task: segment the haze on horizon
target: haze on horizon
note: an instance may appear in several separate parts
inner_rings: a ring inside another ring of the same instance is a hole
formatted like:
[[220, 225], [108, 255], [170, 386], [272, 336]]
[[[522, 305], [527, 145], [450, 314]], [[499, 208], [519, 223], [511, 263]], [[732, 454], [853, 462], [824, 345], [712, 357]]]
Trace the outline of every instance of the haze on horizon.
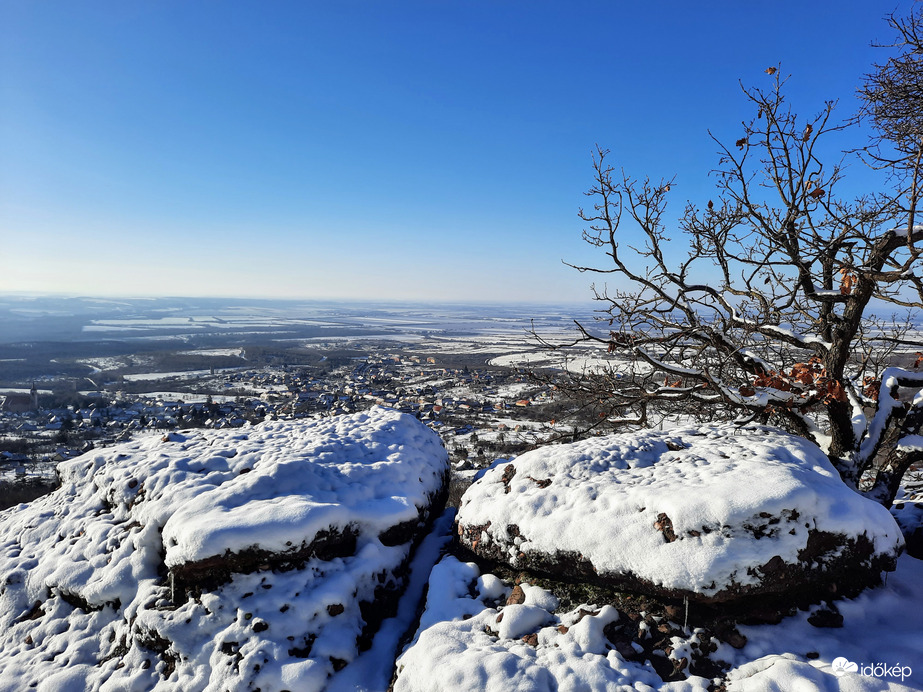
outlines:
[[708, 200], [716, 149], [707, 132], [731, 142], [747, 114], [738, 83], [759, 84], [765, 67], [782, 63], [796, 110], [813, 114], [826, 100], [839, 99], [843, 118], [856, 110], [855, 88], [872, 63], [886, 57], [869, 43], [889, 41], [884, 14], [905, 11], [910, 3], [845, 2], [693, 3], [668, 0], [655, 6], [583, 0], [575, 2], [341, 2], [215, 3], [175, 1], [128, 3], [0, 0], [0, 291], [111, 296], [211, 296], [343, 299], [572, 302], [589, 300], [589, 278], [561, 264], [593, 262], [576, 215], [591, 181], [590, 155], [596, 144], [613, 149], [615, 161], [636, 176], [677, 177], [676, 217], [686, 199]]

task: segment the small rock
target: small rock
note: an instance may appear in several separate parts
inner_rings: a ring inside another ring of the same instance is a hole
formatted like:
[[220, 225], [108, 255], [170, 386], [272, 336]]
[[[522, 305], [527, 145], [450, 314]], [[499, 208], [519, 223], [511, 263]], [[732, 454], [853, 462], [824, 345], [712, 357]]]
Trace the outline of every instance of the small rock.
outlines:
[[582, 608], [578, 612], [578, 617], [576, 622], [578, 623], [583, 620], [583, 618], [588, 616], [593, 617], [599, 614], [600, 611], [594, 611]]
[[507, 605], [520, 604], [524, 603], [525, 599], [525, 595], [524, 591], [521, 586], [517, 584], [512, 590], [512, 591], [506, 602]]
[[743, 620], [744, 624], [752, 625], [769, 624], [779, 624], [783, 619], [786, 614], [776, 608], [754, 607], [749, 610]]
[[683, 606], [673, 605], [667, 605], [664, 609], [667, 617], [673, 621], [677, 621], [683, 617], [684, 611]]
[[747, 638], [743, 635], [735, 628], [723, 634], [724, 635], [720, 638], [735, 649], [742, 649], [747, 643]]
[[827, 606], [817, 610], [811, 615], [807, 619], [809, 623], [815, 627], [822, 628], [839, 628], [843, 626], [843, 616], [838, 612], [834, 606]]
[[505, 493], [507, 494], [511, 491], [510, 484], [512, 479], [516, 472], [516, 467], [512, 464], [508, 464], [505, 468], [503, 474], [501, 478], [503, 484], [505, 488]]
[[677, 540], [677, 537], [674, 531], [671, 519], [664, 513], [659, 513], [653, 527], [662, 533], [666, 542], [671, 543]]

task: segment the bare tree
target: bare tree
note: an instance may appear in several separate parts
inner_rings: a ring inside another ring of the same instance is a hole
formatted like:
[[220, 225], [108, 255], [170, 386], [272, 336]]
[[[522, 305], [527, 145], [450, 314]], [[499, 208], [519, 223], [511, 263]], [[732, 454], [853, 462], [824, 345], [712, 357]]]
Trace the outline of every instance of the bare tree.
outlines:
[[603, 266], [572, 266], [579, 271], [599, 275], [606, 283], [592, 287], [601, 307], [597, 325], [578, 324], [578, 342], [598, 343], [609, 353], [610, 367], [558, 383], [588, 400], [597, 425], [651, 424], [653, 413], [774, 423], [815, 441], [828, 455], [846, 483], [890, 506], [906, 469], [923, 458], [923, 374], [911, 354], [923, 347], [912, 331], [912, 312], [923, 306], [923, 282], [919, 275], [923, 226], [916, 225], [923, 146], [923, 54], [918, 32], [923, 24], [919, 11], [908, 20], [890, 19], [900, 36], [901, 53], [869, 74], [860, 93], [876, 136], [859, 155], [891, 174], [887, 190], [850, 201], [839, 198], [844, 160], [825, 160], [831, 134], [855, 126], [855, 120], [836, 123], [829, 101], [814, 118], [799, 119], [787, 103], [779, 68], [768, 68], [770, 87], [742, 89], [755, 114], [732, 146], [720, 143], [714, 198], [701, 206], [688, 202], [675, 230], [689, 243], [685, 253], [676, 253], [665, 222], [667, 202], [676, 184], [671, 180], [632, 179], [609, 165], [607, 151], [599, 148], [593, 159], [592, 207], [579, 213], [587, 225], [583, 239], [606, 254]]

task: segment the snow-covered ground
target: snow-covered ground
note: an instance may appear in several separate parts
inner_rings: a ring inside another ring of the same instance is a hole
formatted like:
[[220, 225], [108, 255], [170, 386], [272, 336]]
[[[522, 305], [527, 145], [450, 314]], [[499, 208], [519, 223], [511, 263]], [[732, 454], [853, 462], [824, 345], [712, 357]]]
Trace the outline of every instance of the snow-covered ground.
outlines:
[[[514, 588], [493, 575], [448, 555], [436, 567], [431, 575], [425, 612], [416, 639], [398, 660], [397, 692], [481, 692], [579, 690], [590, 692], [688, 692], [707, 689], [712, 680], [692, 675], [687, 681], [663, 682], [651, 666], [623, 658], [606, 635], [606, 627], [626, 621], [613, 606], [587, 603], [560, 613], [554, 595], [527, 582], [520, 585], [524, 598], [520, 603], [505, 605]], [[904, 692], [923, 690], [923, 592], [923, 561], [904, 556], [886, 584], [836, 604], [844, 619], [843, 628], [817, 628], [807, 623], [809, 612], [802, 612], [775, 625], [739, 627], [749, 642], [739, 651], [723, 643], [710, 657], [730, 663], [728, 692]], [[676, 637], [672, 657], [683, 657], [698, 640], [699, 632], [689, 627], [684, 637]]]
[[527, 369], [548, 368], [566, 370], [576, 374], [589, 373], [612, 368], [618, 369], [619, 359], [610, 357], [596, 349], [581, 349], [581, 352], [553, 352], [536, 350], [522, 351], [516, 351], [489, 359], [489, 364], [495, 366], [511, 367]]
[[201, 349], [179, 352], [179, 355], [212, 356], [213, 357], [223, 356], [245, 358], [246, 349], [238, 348], [216, 348], [212, 349]]
[[900, 558], [896, 571], [888, 575], [885, 585], [864, 592], [855, 598], [835, 602], [843, 618], [843, 628], [817, 628], [807, 622], [810, 613], [800, 613], [776, 625], [739, 627], [749, 643], [740, 651], [725, 646], [715, 654], [735, 666], [728, 676], [733, 692], [759, 692], [770, 689], [787, 690], [833, 690], [880, 691], [923, 690], [923, 561], [905, 555]]
[[247, 369], [242, 367], [234, 368], [220, 368], [212, 370], [207, 369], [165, 372], [143, 373], [127, 374], [123, 376], [126, 381], [153, 381], [165, 379], [188, 379], [207, 376], [215, 373], [222, 374], [232, 372], [237, 372]]
[[[443, 514], [410, 563], [410, 584], [394, 619], [385, 620], [370, 649], [358, 655], [355, 644], [367, 613], [358, 602], [376, 600], [379, 575], [403, 574], [408, 548], [380, 540], [389, 527], [412, 521], [445, 462], [445, 451], [433, 433], [408, 417], [380, 410], [316, 421], [283, 421], [230, 431], [158, 435], [97, 451], [61, 465], [65, 484], [57, 493], [0, 514], [0, 691], [58, 692], [77, 690], [313, 690], [385, 692], [402, 635], [413, 623], [417, 603], [426, 589], [426, 611], [411, 645], [400, 656], [396, 691], [567, 690], [707, 690], [713, 680], [701, 675], [666, 683], [652, 666], [613, 645], [613, 629], [640, 625], [604, 601], [562, 606], [558, 598], [526, 577], [517, 585], [450, 555], [441, 557], [454, 530], [452, 513]], [[739, 432], [691, 435], [678, 429], [623, 438], [598, 438], [575, 446], [539, 449], [511, 461], [518, 471], [503, 482], [505, 459], [481, 477], [505, 498], [521, 498], [515, 514], [485, 521], [515, 523], [538, 544], [546, 538], [583, 540], [578, 549], [588, 558], [632, 561], [628, 567], [672, 587], [687, 587], [766, 563], [766, 555], [796, 555], [803, 531], [761, 537], [753, 554], [721, 552], [726, 531], [693, 536], [709, 518], [722, 526], [760, 511], [791, 511], [832, 532], [865, 530], [884, 553], [898, 543], [887, 516], [842, 488], [825, 459], [768, 430], [753, 438]], [[776, 625], [740, 626], [742, 649], [719, 642], [709, 659], [726, 663], [728, 692], [923, 691], [923, 561], [904, 555], [883, 585], [834, 603], [844, 621], [840, 628], [818, 628], [807, 621], [818, 609], [797, 612]], [[277, 557], [332, 529], [346, 533], [357, 530], [356, 549], [348, 555], [307, 556], [292, 570]], [[645, 534], [626, 547], [615, 545], [613, 520], [631, 530], [652, 526], [660, 512], [670, 515], [677, 541], [649, 543]], [[706, 639], [701, 629], [677, 621], [669, 659], [678, 663]], [[195, 567], [221, 571], [226, 557], [253, 562], [196, 593]], [[475, 488], [460, 518], [483, 522], [494, 496]], [[608, 498], [605, 483], [619, 484], [642, 510], [620, 516]], [[738, 478], [733, 487], [703, 480], [722, 468]], [[811, 478], [812, 493], [797, 489], [783, 470]], [[595, 483], [594, 498], [579, 496], [576, 479]], [[655, 491], [670, 501], [657, 511], [650, 503]], [[754, 462], [762, 459], [776, 465], [764, 475]], [[527, 392], [513, 384], [505, 395]], [[620, 473], [606, 474], [603, 460]]]
[[[715, 426], [609, 436], [529, 452], [512, 461], [498, 460], [463, 497], [457, 525], [464, 544], [482, 556], [486, 545], [500, 545], [494, 556], [523, 580], [517, 585], [450, 555], [441, 560], [431, 575], [425, 612], [415, 639], [398, 660], [397, 692], [543, 690], [662, 690], [672, 692], [704, 690], [726, 683], [729, 691], [756, 692], [923, 690], [923, 562], [904, 554], [882, 584], [848, 599], [830, 600], [832, 576], [821, 563], [810, 566], [820, 575], [821, 601], [771, 625], [742, 625], [719, 632], [717, 623], [685, 622], [681, 607], [671, 617], [620, 610], [608, 601], [561, 605], [557, 597], [522, 572], [534, 550], [565, 561], [590, 563], [596, 579], [620, 571], [663, 588], [707, 596], [721, 592], [723, 585], [752, 583], [763, 565], [800, 560], [811, 532], [865, 537], [878, 550], [891, 555], [903, 545], [895, 523], [885, 509], [845, 488], [824, 456], [810, 444], [772, 429]], [[687, 672], [687, 679], [663, 682], [663, 668]], [[652, 633], [669, 643], [661, 649], [643, 649]], [[837, 569], [852, 573], [855, 566], [840, 564]], [[667, 656], [658, 668], [654, 656]]]

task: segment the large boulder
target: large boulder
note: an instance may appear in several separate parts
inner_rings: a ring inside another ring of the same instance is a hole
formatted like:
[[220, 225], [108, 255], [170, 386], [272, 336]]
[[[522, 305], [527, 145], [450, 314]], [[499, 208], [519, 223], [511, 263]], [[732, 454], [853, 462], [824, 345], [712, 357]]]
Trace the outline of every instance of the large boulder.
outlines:
[[313, 421], [276, 422], [230, 431], [193, 431], [143, 439], [85, 455], [59, 466], [63, 487], [45, 498], [0, 513], [0, 690], [46, 689], [155, 690], [319, 690], [368, 643], [381, 619], [392, 612], [404, 583], [411, 551], [447, 492], [448, 457], [438, 437], [412, 417], [383, 408], [365, 413]]
[[881, 570], [893, 570], [904, 541], [888, 510], [848, 489], [820, 450], [805, 440], [769, 427], [714, 426], [615, 435], [535, 450], [491, 470], [467, 489], [458, 514], [459, 540], [478, 560], [571, 581], [596, 583], [623, 590], [703, 604], [729, 604], [777, 597], [792, 602], [807, 602], [855, 592], [880, 581]]

